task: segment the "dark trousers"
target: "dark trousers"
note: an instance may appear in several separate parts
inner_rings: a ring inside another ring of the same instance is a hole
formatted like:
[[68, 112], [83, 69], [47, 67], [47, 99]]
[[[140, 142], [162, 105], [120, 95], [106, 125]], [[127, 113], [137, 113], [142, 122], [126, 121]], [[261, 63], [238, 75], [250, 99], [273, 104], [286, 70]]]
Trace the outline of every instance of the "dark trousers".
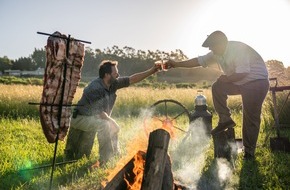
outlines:
[[225, 83], [220, 81], [216, 81], [212, 86], [212, 93], [214, 106], [217, 113], [221, 122], [231, 119], [230, 110], [227, 105], [227, 100], [229, 95], [241, 95], [242, 99], [243, 113], [243, 119], [242, 132], [243, 144], [247, 153], [254, 155], [257, 141], [260, 128], [261, 119], [261, 115], [262, 105], [267, 94], [269, 87], [269, 80], [257, 80], [241, 85], [236, 85], [232, 83]]
[[71, 160], [78, 159], [82, 158], [84, 155], [88, 158], [90, 156], [91, 152], [94, 142], [96, 131], [88, 131], [90, 132], [80, 130], [78, 129], [70, 128], [68, 135], [67, 142], [65, 150], [65, 155], [67, 160]]

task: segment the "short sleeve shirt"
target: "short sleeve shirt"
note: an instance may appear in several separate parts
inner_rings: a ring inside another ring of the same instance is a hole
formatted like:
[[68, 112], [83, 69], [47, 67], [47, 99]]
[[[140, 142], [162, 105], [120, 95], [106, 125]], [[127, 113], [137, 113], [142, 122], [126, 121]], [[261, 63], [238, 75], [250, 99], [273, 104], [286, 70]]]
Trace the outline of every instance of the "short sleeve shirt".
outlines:
[[117, 97], [116, 92], [117, 90], [121, 88], [128, 87], [130, 83], [129, 82], [129, 77], [120, 77], [112, 84], [111, 85], [109, 91], [105, 86], [102, 79], [98, 78], [92, 81], [88, 86], [84, 88], [83, 94], [77, 105], [77, 109], [78, 109], [80, 114], [83, 115], [88, 115], [88, 116], [101, 114], [99, 113], [104, 112], [105, 112], [110, 116]]
[[268, 79], [268, 72], [264, 61], [260, 55], [252, 48], [246, 44], [241, 42], [233, 41], [229, 41], [227, 45], [226, 49], [223, 55], [219, 56], [215, 55], [211, 52], [203, 56], [198, 56], [198, 61], [201, 66], [206, 67], [212, 64], [217, 63], [219, 64], [221, 68], [225, 75], [229, 76], [235, 73], [249, 73], [246, 77], [239, 81], [233, 83], [237, 85], [241, 85], [255, 80], [264, 79]]

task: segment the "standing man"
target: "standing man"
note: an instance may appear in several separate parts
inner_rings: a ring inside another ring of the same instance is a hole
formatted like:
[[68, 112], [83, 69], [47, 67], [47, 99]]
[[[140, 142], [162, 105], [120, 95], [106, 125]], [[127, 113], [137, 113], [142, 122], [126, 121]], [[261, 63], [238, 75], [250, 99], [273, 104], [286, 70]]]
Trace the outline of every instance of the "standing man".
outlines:
[[88, 157], [90, 156], [96, 133], [97, 135], [99, 146], [99, 162], [102, 167], [113, 155], [119, 155], [118, 142], [118, 133], [120, 129], [116, 121], [111, 116], [112, 111], [116, 98], [116, 92], [117, 90], [138, 82], [157, 72], [160, 66], [156, 65], [146, 71], [134, 74], [128, 77], [119, 77], [118, 68], [117, 69], [118, 62], [107, 60], [101, 63], [99, 69], [99, 77], [91, 82], [84, 90], [81, 98], [77, 104], [77, 106], [74, 110], [65, 150], [65, 156], [67, 160], [78, 159], [84, 155]]
[[244, 43], [236, 41], [229, 41], [224, 33], [220, 31], [215, 31], [209, 35], [202, 45], [212, 51], [203, 56], [199, 56], [189, 60], [178, 62], [170, 60], [166, 63], [166, 67], [185, 67], [189, 68], [202, 66], [207, 67], [213, 64], [218, 64], [224, 73], [217, 80], [212, 86], [212, 93], [214, 106], [219, 118], [218, 126], [212, 130], [210, 134], [214, 135], [236, 125], [234, 121], [232, 120], [229, 108], [227, 106], [227, 101], [228, 95], [241, 95], [243, 108], [243, 123], [242, 130], [243, 144], [245, 148], [244, 159], [250, 159], [254, 158], [255, 154], [256, 145], [260, 128], [262, 105], [268, 91], [269, 85], [267, 68], [261, 56], [251, 47]]

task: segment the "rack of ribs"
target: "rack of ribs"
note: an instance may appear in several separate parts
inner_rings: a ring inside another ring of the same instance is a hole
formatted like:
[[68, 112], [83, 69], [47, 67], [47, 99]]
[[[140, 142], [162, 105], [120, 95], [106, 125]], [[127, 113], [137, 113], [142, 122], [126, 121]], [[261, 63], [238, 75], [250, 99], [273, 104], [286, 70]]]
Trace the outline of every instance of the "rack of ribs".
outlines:
[[[46, 48], [46, 66], [44, 76], [43, 90], [40, 105], [40, 119], [43, 131], [48, 142], [53, 144], [56, 140], [57, 134], [59, 140], [64, 140], [70, 125], [71, 111], [71, 107], [74, 96], [81, 77], [81, 71], [84, 60], [84, 45], [78, 41], [66, 39], [66, 36], [56, 31], [53, 35], [48, 38]], [[66, 63], [66, 73], [64, 71]], [[64, 80], [65, 78], [65, 86], [63, 86]], [[59, 114], [61, 105], [61, 114]]]

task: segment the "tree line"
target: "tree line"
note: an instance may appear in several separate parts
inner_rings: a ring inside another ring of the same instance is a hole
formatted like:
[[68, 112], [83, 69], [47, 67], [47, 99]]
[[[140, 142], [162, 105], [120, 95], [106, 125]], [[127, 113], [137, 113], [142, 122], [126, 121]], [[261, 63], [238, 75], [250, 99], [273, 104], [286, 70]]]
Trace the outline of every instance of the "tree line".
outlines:
[[[119, 73], [123, 76], [132, 74], [136, 72], [139, 72], [151, 67], [154, 62], [161, 59], [173, 59], [178, 61], [188, 59], [188, 58], [181, 50], [177, 49], [175, 51], [167, 52], [159, 50], [154, 51], [146, 50], [148, 51], [138, 50], [127, 46], [120, 48], [116, 45], [110, 48], [108, 47], [102, 50], [98, 49], [93, 50], [92, 48], [88, 47], [85, 48], [85, 53], [84, 62], [82, 70], [82, 81], [87, 82], [98, 75], [98, 67], [102, 60], [115, 60], [119, 62], [118, 69], [119, 67]], [[221, 73], [221, 71], [199, 68], [197, 69], [174, 69], [169, 71], [165, 74], [158, 74], [157, 76], [159, 81], [176, 82], [189, 82], [193, 83], [205, 81], [214, 81]], [[33, 71], [39, 68], [45, 68], [46, 60], [46, 53], [44, 48], [39, 49], [35, 48], [32, 54], [27, 57], [21, 57], [15, 60], [11, 60], [6, 56], [0, 58], [0, 70], [3, 74], [5, 70], [10, 70]], [[281, 73], [283, 73], [284, 79], [288, 80], [290, 77], [290, 67], [285, 68], [282, 62], [275, 60], [268, 60], [266, 63], [271, 76], [281, 77]]]
[[[126, 46], [120, 49], [117, 45], [110, 48], [109, 47], [102, 50], [100, 49], [96, 49], [94, 50], [89, 47], [86, 47], [85, 52], [84, 62], [82, 70], [82, 76], [87, 77], [95, 77], [98, 73], [98, 67], [102, 60], [115, 60], [119, 62], [119, 71], [121, 75], [128, 75], [145, 69], [151, 67], [153, 63], [157, 60], [171, 58], [169, 59], [182, 60], [187, 59], [187, 57], [181, 50], [177, 50], [169, 52], [160, 51], [160, 50], [153, 51], [147, 50], [148, 51], [136, 50], [133, 48]], [[27, 57], [21, 57], [15, 60], [11, 60], [6, 56], [0, 58], [0, 71], [4, 72], [4, 70], [22, 70], [32, 71], [38, 68], [45, 68], [46, 60], [46, 53], [44, 48], [39, 49], [35, 48], [33, 53]]]

